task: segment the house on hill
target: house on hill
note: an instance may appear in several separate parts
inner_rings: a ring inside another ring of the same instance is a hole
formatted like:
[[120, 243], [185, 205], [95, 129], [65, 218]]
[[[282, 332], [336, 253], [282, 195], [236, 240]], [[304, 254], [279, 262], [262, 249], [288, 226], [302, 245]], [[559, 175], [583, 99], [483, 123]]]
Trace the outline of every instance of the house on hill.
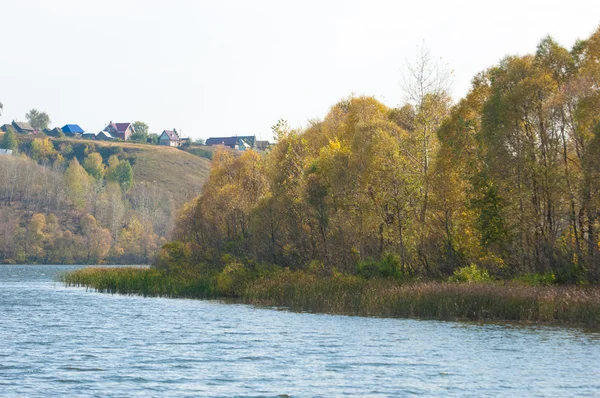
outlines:
[[159, 144], [164, 146], [168, 146], [177, 147], [180, 145], [180, 139], [176, 131], [170, 130], [164, 130], [159, 137]]
[[75, 124], [67, 124], [61, 128], [65, 136], [74, 137], [82, 137], [80, 136], [86, 132], [79, 126], [80, 125]]
[[65, 135], [63, 130], [59, 127], [56, 127], [52, 129], [44, 129], [44, 133], [49, 136], [54, 137], [60, 137], [63, 135]]
[[11, 125], [17, 133], [24, 134], [37, 134], [38, 131], [32, 127], [29, 123], [23, 122], [17, 122], [13, 121]]
[[95, 138], [96, 140], [109, 141], [115, 140], [116, 138], [108, 132], [104, 131], [102, 131], [97, 134], [96, 134]]
[[9, 131], [12, 131], [14, 134], [15, 130], [14, 127], [10, 124], [5, 124], [0, 127], [0, 130], [5, 133]]
[[124, 140], [129, 140], [131, 136], [134, 132], [133, 123], [114, 123], [111, 121], [106, 127], [103, 131], [108, 132], [112, 137]]
[[212, 137], [206, 140], [205, 145], [208, 146], [212, 146], [221, 145], [229, 147], [233, 149], [242, 150], [253, 149], [255, 145], [256, 137], [254, 136], [237, 136], [233, 137]]

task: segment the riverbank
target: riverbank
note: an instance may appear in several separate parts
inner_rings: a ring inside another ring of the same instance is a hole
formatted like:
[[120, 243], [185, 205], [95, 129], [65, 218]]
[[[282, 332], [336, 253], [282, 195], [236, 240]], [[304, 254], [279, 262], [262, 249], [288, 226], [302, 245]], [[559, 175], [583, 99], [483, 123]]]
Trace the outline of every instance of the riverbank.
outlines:
[[596, 287], [562, 286], [530, 286], [514, 283], [500, 283], [496, 282], [478, 283], [423, 282], [403, 283], [391, 280], [366, 280], [359, 277], [343, 275], [324, 277], [298, 272], [280, 271], [258, 278], [235, 278], [225, 281], [217, 277], [188, 273], [173, 273], [153, 268], [105, 268], [95, 267], [77, 270], [64, 274], [61, 279], [68, 286], [85, 286], [101, 292], [149, 296], [182, 298], [229, 299], [248, 304], [285, 307], [295, 311], [364, 316], [486, 322], [513, 322], [600, 327], [600, 289]]

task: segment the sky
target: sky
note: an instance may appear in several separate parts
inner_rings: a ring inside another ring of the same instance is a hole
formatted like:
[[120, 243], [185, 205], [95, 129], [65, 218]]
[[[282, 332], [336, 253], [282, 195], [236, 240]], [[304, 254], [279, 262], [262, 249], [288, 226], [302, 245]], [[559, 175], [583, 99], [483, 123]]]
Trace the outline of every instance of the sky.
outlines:
[[405, 102], [401, 82], [407, 63], [415, 59], [418, 49], [424, 44], [432, 56], [448, 64], [453, 73], [452, 95], [456, 101], [467, 93], [473, 76], [508, 55], [532, 53], [541, 39], [548, 34], [569, 49], [576, 40], [589, 37], [600, 26], [600, 0], [545, 1], [491, 1], [297, 0], [210, 1], [178, 0], [161, 1], [149, 0], [0, 0], [0, 46], [2, 53], [0, 64], [0, 101], [4, 104], [0, 124], [26, 120], [24, 115], [32, 108], [47, 112], [54, 126], [76, 123], [89, 132], [100, 132], [108, 122], [146, 122], [154, 134], [175, 127], [184, 137], [199, 138], [238, 135], [255, 135], [261, 139], [272, 139], [271, 127], [280, 119], [286, 119], [292, 127], [306, 126], [309, 120], [323, 118], [336, 102], [351, 95], [371, 95], [392, 108]]

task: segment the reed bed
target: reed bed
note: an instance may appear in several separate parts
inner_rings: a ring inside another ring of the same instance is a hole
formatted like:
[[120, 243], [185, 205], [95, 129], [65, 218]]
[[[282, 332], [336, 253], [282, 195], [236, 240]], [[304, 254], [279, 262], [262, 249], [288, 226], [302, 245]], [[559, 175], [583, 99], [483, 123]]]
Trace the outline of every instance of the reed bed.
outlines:
[[107, 293], [156, 297], [176, 297], [211, 298], [215, 296], [215, 283], [209, 278], [181, 273], [170, 273], [154, 268], [128, 267], [88, 267], [63, 274], [60, 278], [67, 286], [88, 287], [100, 292]]
[[354, 277], [337, 277], [325, 280], [308, 275], [299, 276], [291, 274], [257, 281], [249, 287], [244, 302], [284, 306], [293, 310], [363, 316], [368, 316], [492, 322], [506, 321], [572, 325], [600, 326], [600, 289], [571, 286], [540, 286], [534, 287], [511, 283], [464, 283], [426, 282], [402, 284], [387, 280], [364, 280]]
[[430, 282], [406, 283], [383, 279], [367, 280], [354, 276], [337, 276], [325, 278], [299, 272], [279, 271], [260, 278], [249, 278], [247, 282], [238, 286], [234, 291], [220, 292], [217, 287], [217, 277], [174, 274], [152, 268], [85, 268], [64, 275], [63, 280], [69, 286], [87, 286], [103, 292], [149, 296], [203, 298], [233, 298], [240, 302], [251, 304], [285, 307], [295, 311], [367, 316], [487, 322], [498, 322], [502, 321], [600, 327], [600, 288], [572, 286], [527, 286], [515, 283], [464, 283]]

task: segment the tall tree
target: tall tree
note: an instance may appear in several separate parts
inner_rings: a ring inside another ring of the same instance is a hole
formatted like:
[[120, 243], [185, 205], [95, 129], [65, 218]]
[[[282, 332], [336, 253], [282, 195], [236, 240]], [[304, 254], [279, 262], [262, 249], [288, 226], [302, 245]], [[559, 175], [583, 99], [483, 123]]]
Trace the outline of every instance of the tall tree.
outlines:
[[127, 160], [119, 160], [113, 155], [109, 160], [109, 166], [106, 173], [107, 180], [115, 182], [119, 184], [125, 193], [133, 184], [133, 170], [130, 164]]
[[65, 182], [72, 201], [79, 209], [83, 209], [86, 204], [86, 199], [91, 186], [91, 178], [82, 166], [78, 162], [77, 157], [72, 159], [65, 173]]
[[5, 133], [2, 140], [2, 144], [1, 144], [3, 149], [14, 150], [18, 147], [18, 142], [14, 133], [12, 129], [9, 128]]
[[436, 156], [439, 145], [437, 131], [448, 114], [451, 102], [449, 92], [452, 74], [448, 67], [439, 60], [434, 60], [423, 44], [418, 51], [415, 61], [407, 64], [403, 79], [403, 90], [407, 103], [414, 107], [414, 129], [411, 133], [406, 150], [413, 163], [421, 181], [421, 191], [419, 215], [421, 231], [419, 241], [419, 256], [424, 267], [429, 269], [425, 246], [428, 236], [428, 229], [429, 205], [432, 186], [432, 163]]
[[37, 109], [32, 109], [25, 116], [29, 123], [32, 127], [41, 130], [47, 128], [50, 122], [50, 119], [47, 113], [42, 111], [38, 111]]
[[103, 160], [100, 154], [96, 152], [92, 152], [86, 157], [84, 161], [83, 166], [90, 176], [97, 180], [102, 180], [104, 176], [105, 170], [104, 163], [103, 165]]
[[149, 127], [146, 123], [139, 121], [135, 121], [133, 125], [134, 132], [130, 138], [133, 141], [144, 143], [146, 143], [147, 142]]

